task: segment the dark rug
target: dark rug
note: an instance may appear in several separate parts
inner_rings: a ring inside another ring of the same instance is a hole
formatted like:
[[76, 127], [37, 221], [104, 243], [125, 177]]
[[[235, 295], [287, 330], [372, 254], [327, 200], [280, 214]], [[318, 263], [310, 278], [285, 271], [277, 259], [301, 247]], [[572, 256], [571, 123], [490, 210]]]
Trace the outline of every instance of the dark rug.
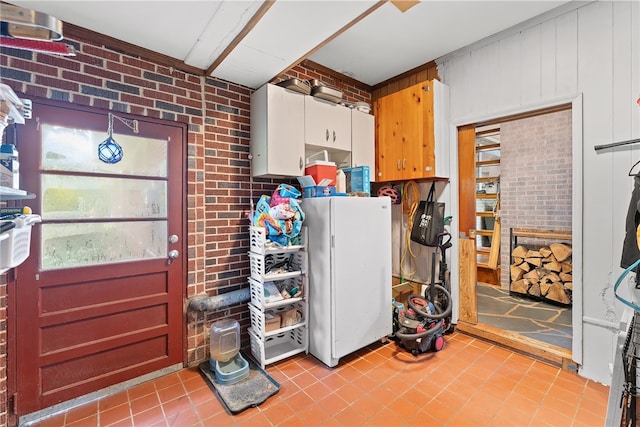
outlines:
[[199, 365], [199, 369], [207, 382], [213, 389], [219, 399], [230, 414], [236, 414], [248, 408], [258, 406], [272, 396], [278, 393], [280, 389], [280, 384], [276, 381], [250, 359], [242, 355], [248, 361], [250, 373], [248, 377], [233, 384], [221, 384], [216, 379], [215, 372], [211, 371], [209, 361], [204, 362]]

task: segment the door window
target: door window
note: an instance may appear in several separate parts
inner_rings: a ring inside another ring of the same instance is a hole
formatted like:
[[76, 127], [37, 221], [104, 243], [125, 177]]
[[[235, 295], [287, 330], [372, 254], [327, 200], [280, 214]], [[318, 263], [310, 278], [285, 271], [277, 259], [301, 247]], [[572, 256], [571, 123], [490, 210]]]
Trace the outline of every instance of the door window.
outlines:
[[97, 156], [98, 145], [105, 137], [105, 133], [87, 130], [42, 124], [41, 189], [42, 193], [41, 258], [40, 270], [47, 270], [167, 257], [167, 168], [168, 141], [121, 134], [113, 136], [123, 148], [124, 156], [120, 162], [113, 164], [102, 163]]

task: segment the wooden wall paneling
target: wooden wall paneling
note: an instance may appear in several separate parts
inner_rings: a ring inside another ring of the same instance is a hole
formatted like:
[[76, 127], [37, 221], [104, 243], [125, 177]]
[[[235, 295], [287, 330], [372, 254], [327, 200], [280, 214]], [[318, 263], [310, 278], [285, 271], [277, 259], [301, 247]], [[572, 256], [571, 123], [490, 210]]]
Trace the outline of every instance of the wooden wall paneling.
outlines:
[[501, 66], [497, 74], [501, 85], [497, 86], [495, 102], [497, 106], [514, 106], [519, 104], [520, 100], [520, 71], [519, 73], [521, 48], [519, 34], [503, 39], [499, 42], [500, 46], [499, 51], [500, 58], [513, 58], [511, 66], [507, 67]]
[[541, 69], [540, 60], [541, 56], [540, 37], [540, 24], [526, 30], [522, 34], [521, 58], [522, 62], [520, 67], [522, 83], [521, 103], [530, 104], [539, 102], [541, 95], [541, 91], [540, 87], [541, 81]]
[[572, 12], [558, 17], [556, 21], [556, 63], [555, 74], [556, 97], [567, 96], [578, 92], [578, 75], [577, 58], [578, 52], [577, 39], [578, 27], [577, 10]]
[[468, 237], [470, 230], [475, 230], [476, 214], [475, 197], [476, 191], [475, 172], [475, 129], [474, 124], [458, 128], [458, 180], [459, 186], [458, 190], [459, 196], [459, 232], [461, 237], [465, 236]]
[[541, 29], [540, 40], [541, 45], [540, 58], [540, 67], [541, 85], [540, 94], [542, 99], [547, 99], [555, 96], [556, 90], [556, 85], [555, 74], [557, 65], [556, 60], [557, 55], [556, 50], [556, 23], [553, 19], [541, 24], [540, 29]]
[[459, 238], [459, 320], [467, 323], [476, 324], [478, 321], [477, 308], [477, 279], [476, 256], [476, 246], [475, 239]]

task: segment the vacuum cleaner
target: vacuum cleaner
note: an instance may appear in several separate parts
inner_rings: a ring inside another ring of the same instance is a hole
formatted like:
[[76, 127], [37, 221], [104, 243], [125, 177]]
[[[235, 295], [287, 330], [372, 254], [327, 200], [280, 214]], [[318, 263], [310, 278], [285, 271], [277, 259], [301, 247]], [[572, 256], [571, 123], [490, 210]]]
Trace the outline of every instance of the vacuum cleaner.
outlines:
[[[444, 335], [453, 332], [454, 327], [451, 321], [452, 303], [449, 284], [449, 273], [447, 267], [445, 251], [451, 247], [451, 235], [446, 231], [438, 235], [438, 245], [432, 255], [431, 283], [425, 286], [424, 296], [415, 294], [409, 295], [406, 308], [400, 305], [394, 314], [394, 322], [395, 336], [400, 346], [411, 352], [415, 356], [430, 350], [439, 351], [444, 347]], [[436, 263], [439, 250], [441, 255], [439, 265], [439, 283], [435, 279]]]

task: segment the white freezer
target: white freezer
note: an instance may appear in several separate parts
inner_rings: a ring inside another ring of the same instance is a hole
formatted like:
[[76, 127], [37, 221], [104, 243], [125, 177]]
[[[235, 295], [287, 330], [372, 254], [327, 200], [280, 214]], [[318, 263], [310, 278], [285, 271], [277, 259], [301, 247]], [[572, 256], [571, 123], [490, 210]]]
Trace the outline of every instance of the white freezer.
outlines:
[[327, 197], [304, 199], [301, 204], [308, 232], [309, 294], [309, 352], [330, 367], [336, 366], [340, 358], [372, 343], [392, 333], [391, 274], [391, 206], [389, 197]]

